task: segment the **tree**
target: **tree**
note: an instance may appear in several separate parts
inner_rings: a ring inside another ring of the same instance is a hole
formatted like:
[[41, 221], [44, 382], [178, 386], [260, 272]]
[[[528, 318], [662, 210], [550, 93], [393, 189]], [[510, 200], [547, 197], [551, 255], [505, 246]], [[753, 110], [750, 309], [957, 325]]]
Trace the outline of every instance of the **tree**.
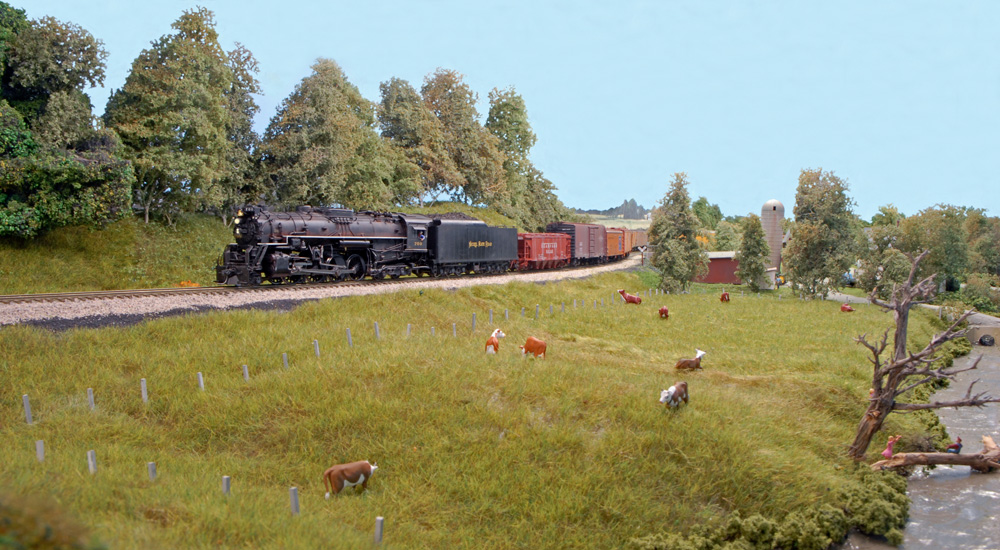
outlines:
[[852, 202], [847, 195], [848, 184], [829, 171], [803, 169], [800, 174], [794, 211], [795, 222], [791, 238], [783, 258], [785, 269], [796, 288], [804, 295], [826, 295], [830, 288], [839, 286], [841, 277], [854, 261], [855, 236], [859, 228], [851, 209]]
[[683, 172], [675, 173], [669, 189], [654, 212], [649, 232], [649, 245], [652, 250], [652, 264], [661, 274], [660, 288], [669, 291], [685, 289], [693, 279], [707, 271], [707, 254], [699, 248], [696, 240], [698, 221], [691, 210], [690, 201], [686, 188], [688, 184], [687, 175]]
[[889, 203], [889, 204], [879, 207], [878, 212], [873, 215], [871, 222], [872, 226], [898, 226], [905, 217], [893, 204]]
[[222, 176], [220, 183], [221, 200], [219, 204], [219, 214], [224, 221], [232, 219], [242, 205], [259, 201], [263, 191], [263, 181], [259, 174], [260, 166], [257, 156], [260, 146], [260, 137], [253, 129], [253, 118], [260, 110], [253, 96], [261, 92], [259, 82], [256, 77], [259, 70], [257, 61], [249, 50], [237, 42], [235, 49], [227, 53], [227, 63], [233, 77], [228, 88], [225, 92], [229, 114], [227, 129], [227, 138], [231, 146], [228, 152], [228, 173]]
[[770, 253], [760, 218], [754, 214], [750, 214], [744, 220], [742, 227], [742, 238], [740, 246], [735, 257], [738, 267], [736, 274], [754, 293], [758, 291], [766, 273], [766, 266]]
[[900, 249], [904, 251], [914, 253], [925, 250], [931, 250], [918, 275], [922, 276], [932, 272], [937, 274], [937, 283], [947, 290], [958, 290], [959, 282], [967, 270], [969, 263], [968, 235], [965, 228], [965, 212], [963, 208], [940, 204], [917, 213], [901, 222], [902, 234]]
[[701, 197], [692, 204], [692, 211], [700, 222], [702, 227], [709, 230], [715, 230], [719, 222], [723, 217], [721, 210], [717, 204], [710, 204], [706, 197]]
[[443, 124], [425, 104], [419, 94], [407, 81], [395, 78], [380, 84], [381, 99], [377, 112], [381, 136], [404, 155], [405, 159], [419, 170], [419, 189], [416, 195], [422, 207], [426, 195], [433, 197], [446, 190], [460, 188], [465, 182], [447, 149]]
[[462, 80], [462, 75], [458, 72], [439, 68], [436, 72], [425, 78], [421, 91], [424, 102], [443, 124], [447, 148], [459, 172], [465, 180], [459, 188], [450, 189], [453, 198], [473, 204], [485, 204], [506, 193], [504, 164], [504, 156], [499, 149], [499, 140], [478, 123], [479, 115], [475, 106], [479, 98]]
[[48, 17], [29, 22], [24, 20], [23, 13], [0, 1], [0, 235], [30, 238], [58, 226], [70, 224], [104, 224], [126, 214], [134, 176], [129, 164], [120, 158], [120, 144], [113, 132], [94, 128], [90, 102], [82, 91], [83, 87], [103, 83], [105, 54], [101, 42], [79, 26]]
[[731, 251], [738, 250], [741, 245], [742, 239], [741, 229], [742, 221], [737, 223], [721, 220], [717, 225], [714, 250], [719, 251]]
[[895, 286], [903, 283], [908, 275], [910, 267], [910, 262], [899, 248], [902, 232], [898, 226], [891, 224], [889, 225], [874, 225], [859, 235], [858, 284], [865, 291], [882, 299], [887, 299]]
[[537, 137], [532, 130], [523, 98], [512, 88], [501, 90], [495, 88], [489, 94], [490, 106], [485, 129], [497, 138], [500, 152], [504, 159], [503, 166], [505, 177], [505, 192], [494, 196], [491, 202], [498, 210], [517, 221], [520, 226], [533, 230], [540, 230], [550, 223], [565, 217], [567, 210], [555, 194], [555, 187], [530, 161], [530, 150], [537, 141]]
[[148, 224], [151, 213], [162, 214], [169, 222], [177, 212], [207, 208], [221, 208], [229, 194], [222, 187], [222, 182], [232, 173], [233, 144], [228, 140], [233, 127], [231, 103], [227, 95], [233, 90], [234, 76], [227, 57], [219, 44], [213, 13], [204, 8], [185, 11], [171, 26], [176, 32], [156, 40], [134, 60], [124, 86], [112, 93], [104, 117], [106, 123], [120, 135], [138, 178], [134, 196]]
[[964, 336], [965, 331], [958, 328], [973, 311], [967, 311], [944, 331], [935, 335], [920, 351], [913, 353], [907, 349], [908, 314], [913, 305], [924, 303], [933, 295], [936, 287], [933, 274], [914, 284], [920, 263], [931, 253], [925, 250], [918, 255], [907, 254], [911, 266], [907, 279], [893, 290], [891, 301], [881, 307], [893, 312], [895, 328], [893, 343], [887, 360], [882, 357], [888, 346], [889, 328], [885, 331], [881, 339], [875, 342], [869, 342], [865, 333], [854, 339], [870, 351], [873, 370], [869, 405], [859, 424], [854, 441], [849, 448], [849, 456], [858, 461], [863, 460], [872, 438], [881, 428], [890, 413], [898, 411], [913, 411], [957, 407], [981, 406], [1000, 401], [984, 392], [972, 393], [974, 382], [969, 386], [964, 398], [955, 401], [926, 403], [907, 403], [897, 400], [915, 388], [940, 380], [953, 380], [956, 374], [978, 368], [979, 358], [967, 367], [948, 366], [934, 360], [935, 353], [947, 342]]
[[982, 209], [970, 209], [966, 212], [965, 228], [969, 241], [969, 271], [973, 272], [990, 274], [995, 276], [1000, 275], [1000, 217], [987, 217]]
[[[391, 145], [381, 139], [375, 131], [375, 108], [348, 79], [336, 61], [321, 58], [312, 67], [313, 73], [302, 80], [272, 119], [265, 133], [262, 148], [263, 173], [270, 179], [274, 198], [278, 203], [288, 205], [308, 204], [321, 205], [339, 204], [350, 208], [381, 210], [389, 209], [394, 202], [394, 189], [410, 188], [409, 198], [417, 195], [417, 170], [407, 171], [398, 164], [407, 162], [404, 156], [391, 154]], [[400, 176], [407, 178], [405, 185], [396, 180]]]

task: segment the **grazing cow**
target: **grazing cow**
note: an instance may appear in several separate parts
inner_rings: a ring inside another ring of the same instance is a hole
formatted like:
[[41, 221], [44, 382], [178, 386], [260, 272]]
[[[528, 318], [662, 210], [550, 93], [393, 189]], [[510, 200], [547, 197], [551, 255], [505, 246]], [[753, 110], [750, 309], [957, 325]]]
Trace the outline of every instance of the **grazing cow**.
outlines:
[[727, 290], [721, 293], [720, 301], [723, 302], [730, 302], [730, 296]]
[[681, 402], [688, 404], [688, 392], [687, 383], [683, 381], [676, 383], [668, 389], [661, 392], [660, 403], [666, 404], [666, 407], [671, 408], [679, 407]]
[[843, 305], [842, 303], [840, 310], [843, 312], [851, 312], [855, 311], [853, 307], [846, 303], [844, 303]]
[[659, 316], [664, 319], [668, 319], [669, 318], [669, 314], [668, 307], [666, 306], [662, 306], [659, 310]]
[[619, 289], [617, 292], [622, 296], [626, 303], [630, 303], [639, 305], [642, 302], [641, 297], [627, 293], [624, 289]]
[[901, 437], [901, 435], [894, 436], [890, 436], [888, 440], [886, 449], [880, 454], [887, 459], [890, 459], [893, 455], [893, 447], [898, 441]]
[[675, 365], [675, 369], [682, 370], [687, 370], [702, 369], [700, 364], [702, 355], [703, 356], [707, 353], [696, 348], [696, 356], [692, 359], [680, 359]]
[[501, 331], [502, 330], [498, 328], [493, 331], [490, 337], [487, 341], [485, 347], [485, 351], [489, 354], [493, 354], [498, 353], [499, 347], [499, 338], [504, 338], [505, 334]]
[[956, 443], [951, 444], [946, 448], [946, 452], [949, 453], [960, 454], [962, 447], [963, 447], [961, 437], [956, 437]]
[[545, 357], [546, 349], [546, 343], [534, 337], [528, 337], [526, 343], [520, 347], [523, 356], [530, 354], [534, 357]]
[[338, 494], [343, 488], [361, 485], [362, 489], [367, 489], [367, 482], [378, 467], [377, 464], [373, 464], [366, 461], [360, 461], [351, 463], [335, 465], [326, 470], [323, 475], [324, 484], [328, 491], [325, 496], [326, 500], [330, 498], [331, 494]]

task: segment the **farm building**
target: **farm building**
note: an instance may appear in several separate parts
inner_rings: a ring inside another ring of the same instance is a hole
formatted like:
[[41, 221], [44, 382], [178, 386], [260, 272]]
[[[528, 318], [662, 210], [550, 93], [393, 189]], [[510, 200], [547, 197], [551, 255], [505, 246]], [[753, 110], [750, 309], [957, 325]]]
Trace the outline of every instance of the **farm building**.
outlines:
[[708, 252], [709, 261], [708, 268], [708, 273], [696, 279], [694, 282], [716, 284], [741, 284], [742, 282], [736, 275], [738, 264], [735, 258], [736, 251], [721, 251], [719, 252]]

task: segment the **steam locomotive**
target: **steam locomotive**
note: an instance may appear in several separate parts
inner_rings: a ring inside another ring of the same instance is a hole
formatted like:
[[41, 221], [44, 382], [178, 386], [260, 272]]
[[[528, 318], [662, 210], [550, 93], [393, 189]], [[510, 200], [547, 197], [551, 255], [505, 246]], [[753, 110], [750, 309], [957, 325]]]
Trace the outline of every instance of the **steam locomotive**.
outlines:
[[502, 273], [512, 269], [542, 269], [572, 264], [597, 263], [626, 257], [636, 243], [645, 244], [645, 232], [609, 229], [593, 224], [550, 223], [547, 233], [518, 234], [514, 228], [495, 227], [474, 219], [451, 219], [413, 214], [361, 211], [339, 208], [301, 206], [293, 212], [272, 212], [263, 206], [247, 206], [236, 216], [234, 230], [235, 242], [227, 245], [216, 268], [217, 283], [239, 286], [255, 286], [267, 281], [273, 284], [338, 281], [371, 277], [375, 279], [396, 278], [407, 275], [426, 276], [447, 276], [471, 273]]

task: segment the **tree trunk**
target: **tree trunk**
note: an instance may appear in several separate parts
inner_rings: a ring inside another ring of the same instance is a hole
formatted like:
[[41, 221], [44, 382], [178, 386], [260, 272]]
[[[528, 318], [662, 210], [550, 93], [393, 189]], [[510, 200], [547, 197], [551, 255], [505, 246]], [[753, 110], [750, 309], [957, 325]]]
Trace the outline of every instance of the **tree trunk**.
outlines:
[[871, 402], [868, 409], [862, 419], [857, 430], [855, 439], [849, 449], [849, 456], [856, 461], [860, 461], [864, 460], [867, 450], [874, 435], [880, 430], [885, 419], [892, 410], [892, 401], [890, 400], [887, 406], [883, 404], [881, 400]]
[[966, 465], [979, 472], [988, 472], [992, 469], [1000, 468], [1000, 450], [990, 436], [982, 436], [984, 449], [978, 454], [934, 453], [898, 453], [886, 460], [879, 461], [871, 465], [872, 470], [880, 470], [915, 465]]

